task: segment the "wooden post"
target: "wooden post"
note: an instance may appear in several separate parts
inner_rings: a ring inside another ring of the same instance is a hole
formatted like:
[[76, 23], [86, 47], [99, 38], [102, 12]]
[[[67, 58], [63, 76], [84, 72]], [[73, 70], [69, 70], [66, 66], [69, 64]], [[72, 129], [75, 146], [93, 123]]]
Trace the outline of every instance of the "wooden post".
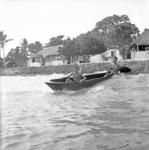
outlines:
[[136, 39], [137, 43], [136, 42], [137, 45], [137, 51], [139, 51], [138, 39], [138, 33], [137, 35], [137, 41]]
[[1, 59], [1, 55], [2, 47], [2, 42], [0, 40], [0, 57]]

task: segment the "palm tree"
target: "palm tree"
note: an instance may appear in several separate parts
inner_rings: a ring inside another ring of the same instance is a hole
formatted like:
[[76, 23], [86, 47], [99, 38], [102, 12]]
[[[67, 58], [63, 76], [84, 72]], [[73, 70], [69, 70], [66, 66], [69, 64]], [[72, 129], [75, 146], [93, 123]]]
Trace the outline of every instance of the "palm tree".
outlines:
[[[3, 52], [4, 66], [5, 64], [5, 52], [4, 48], [6, 43], [13, 40], [14, 39], [7, 39], [7, 35], [6, 33], [5, 35], [3, 31], [0, 31], [0, 48], [2, 48]], [[1, 56], [1, 50], [0, 52], [0, 58]]]
[[28, 46], [28, 42], [26, 38], [25, 37], [22, 41], [21, 46], [22, 50], [22, 54], [27, 58], [28, 54], [27, 50]]

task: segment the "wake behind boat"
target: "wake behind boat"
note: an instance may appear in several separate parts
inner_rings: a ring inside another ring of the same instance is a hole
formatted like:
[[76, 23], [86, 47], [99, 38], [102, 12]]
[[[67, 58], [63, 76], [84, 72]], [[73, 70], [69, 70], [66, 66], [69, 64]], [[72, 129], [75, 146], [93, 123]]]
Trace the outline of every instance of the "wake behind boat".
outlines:
[[112, 77], [113, 75], [112, 73], [105, 71], [107, 72], [99, 72], [88, 74], [84, 74], [84, 75], [86, 78], [87, 79], [82, 82], [78, 82], [74, 81], [69, 83], [66, 82], [67, 77], [57, 78], [59, 79], [53, 79], [48, 82], [45, 82], [52, 90], [57, 91], [69, 90], [74, 91], [79, 90], [84, 88], [88, 88], [98, 83], [108, 79]]

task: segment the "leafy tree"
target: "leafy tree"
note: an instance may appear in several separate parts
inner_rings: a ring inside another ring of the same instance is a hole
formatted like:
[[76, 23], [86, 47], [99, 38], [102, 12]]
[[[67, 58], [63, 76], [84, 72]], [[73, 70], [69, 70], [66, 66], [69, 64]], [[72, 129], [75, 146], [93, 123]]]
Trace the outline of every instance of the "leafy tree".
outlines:
[[117, 16], [119, 15], [115, 15], [107, 17], [96, 23], [95, 31], [96, 30], [97, 30], [101, 31], [105, 33], [108, 33], [109, 31], [110, 30], [115, 26], [119, 24], [130, 22], [129, 17], [127, 15]]
[[[4, 49], [3, 50], [3, 54], [4, 66], [5, 64], [5, 52], [4, 48], [6, 43], [13, 40], [14, 39], [7, 39], [7, 34], [3, 34], [5, 33], [2, 31], [0, 31], [0, 48]], [[0, 52], [0, 58], [1, 56], [1, 50]]]
[[18, 47], [11, 49], [9, 53], [7, 55], [6, 59], [7, 61], [11, 61], [16, 62], [16, 61], [21, 54], [21, 51], [19, 47]]
[[16, 67], [20, 67], [28, 65], [27, 64], [26, 58], [24, 54], [23, 52], [22, 54], [22, 48], [21, 47], [17, 47], [13, 49], [11, 49], [6, 58], [7, 64], [10, 62], [10, 63], [14, 63]]
[[72, 60], [73, 63], [73, 59], [74, 60], [76, 56], [86, 55], [90, 55], [97, 54], [104, 52], [106, 50], [106, 46], [105, 46], [103, 41], [100, 40], [100, 41], [94, 37], [89, 33], [85, 34], [82, 34], [79, 36], [71, 40], [72, 39], [68, 39], [63, 42], [63, 47], [61, 49], [61, 54], [65, 56], [67, 56], [67, 58]]
[[100, 21], [96, 23], [96, 26], [92, 32], [98, 32], [102, 36], [105, 41], [108, 48], [110, 48], [114, 46], [118, 46], [122, 54], [125, 54], [123, 57], [124, 57], [124, 59], [126, 54], [125, 52], [122, 52], [123, 51], [125, 50], [129, 53], [128, 49], [126, 50], [126, 48], [123, 48], [124, 45], [130, 45], [133, 39], [132, 40], [132, 35], [138, 34], [139, 33], [139, 29], [133, 24], [130, 21], [129, 17], [127, 15], [117, 16], [119, 15], [115, 15], [107, 17]]
[[41, 50], [42, 50], [43, 46], [42, 45], [39, 41], [34, 42], [36, 43], [32, 43], [28, 44], [28, 51], [31, 53], [36, 53]]
[[73, 56], [79, 55], [79, 49], [77, 49], [78, 46], [76, 42], [76, 39], [69, 39], [71, 40], [67, 40], [63, 43], [63, 47], [61, 48], [60, 49], [61, 54], [68, 57]]
[[139, 30], [135, 27], [136, 26], [130, 23], [123, 23], [121, 24], [116, 26], [114, 30], [111, 31], [111, 34], [109, 34], [111, 42], [113, 45], [116, 45], [120, 47], [124, 45], [128, 45], [133, 41], [132, 36], [132, 35], [137, 33], [138, 31]]
[[21, 43], [21, 46], [17, 46], [16, 48], [12, 49], [11, 49], [6, 58], [7, 65], [10, 62], [16, 63], [14, 64], [18, 67], [25, 66], [27, 65], [27, 60], [28, 52], [35, 53], [42, 49], [42, 44], [38, 41], [34, 42], [36, 43], [30, 43], [29, 45], [27, 39], [24, 38]]
[[90, 55], [90, 54], [92, 55], [99, 54], [105, 51], [106, 49], [106, 47], [103, 41], [98, 39], [95, 37], [94, 37], [88, 33], [87, 34], [83, 34], [78, 37], [77, 40], [80, 46], [80, 55]]
[[64, 40], [63, 41], [64, 36], [62, 35], [60, 35], [56, 37], [53, 37], [50, 39], [48, 43], [46, 43], [46, 47], [54, 46], [63, 44]]

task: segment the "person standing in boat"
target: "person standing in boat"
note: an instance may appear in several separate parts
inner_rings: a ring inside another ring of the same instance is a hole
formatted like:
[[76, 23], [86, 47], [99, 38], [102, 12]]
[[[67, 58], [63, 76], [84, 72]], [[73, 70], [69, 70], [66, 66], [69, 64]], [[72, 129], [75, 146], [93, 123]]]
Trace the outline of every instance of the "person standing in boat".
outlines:
[[118, 58], [116, 56], [112, 58], [111, 71], [111, 73], [115, 74], [119, 74], [120, 72], [120, 65], [118, 63]]
[[[80, 73], [80, 69], [78, 65], [75, 65], [74, 70], [68, 77], [66, 80], [67, 84], [69, 82], [75, 81], [76, 82], [82, 82], [87, 78]], [[72, 78], [71, 79], [71, 77], [72, 77]]]

